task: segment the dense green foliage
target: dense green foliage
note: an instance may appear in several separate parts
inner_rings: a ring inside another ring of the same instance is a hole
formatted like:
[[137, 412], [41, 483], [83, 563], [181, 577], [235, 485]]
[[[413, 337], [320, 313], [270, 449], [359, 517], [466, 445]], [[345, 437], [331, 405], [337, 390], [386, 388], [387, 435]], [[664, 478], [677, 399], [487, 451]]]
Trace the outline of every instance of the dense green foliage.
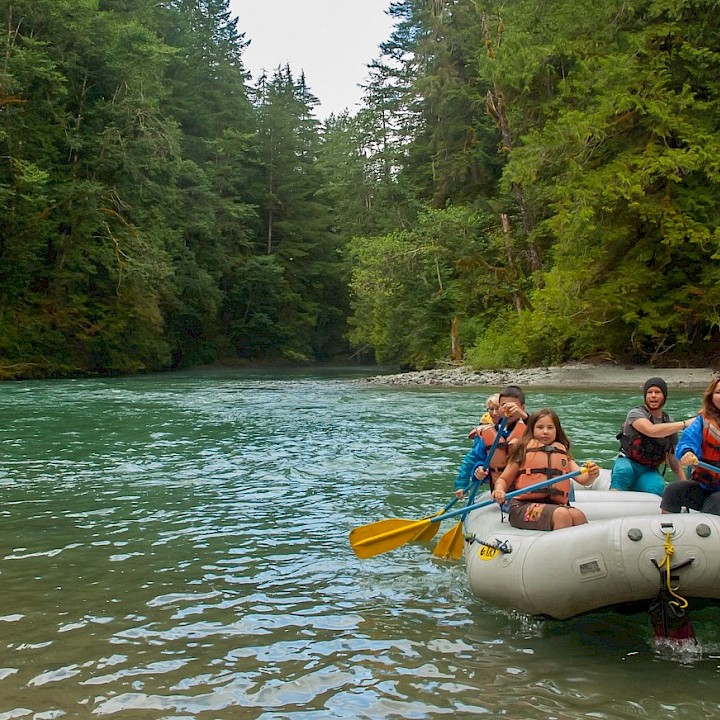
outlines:
[[7, 0], [0, 3], [5, 31], [0, 86], [0, 195], [0, 373], [5, 377], [168, 368], [225, 357], [322, 359], [347, 350], [344, 332], [347, 304], [343, 268], [327, 212], [315, 198], [323, 184], [317, 160], [318, 128], [311, 116], [313, 101], [303, 82], [282, 69], [266, 84], [267, 92], [251, 97], [241, 59], [246, 43], [223, 0], [95, 0]]
[[479, 366], [529, 365], [592, 357], [632, 362], [716, 363], [720, 330], [720, 3], [701, 0], [555, 0], [516, 0], [396, 0], [389, 5], [396, 27], [371, 67], [361, 110], [319, 123], [310, 86], [286, 66], [250, 85], [242, 60], [247, 41], [224, 0], [0, 0], [4, 28], [0, 92], [0, 377], [28, 377], [72, 373], [153, 370], [230, 358], [320, 360], [351, 354], [416, 367], [463, 359]]
[[[373, 344], [380, 358], [430, 366], [451, 353], [451, 326], [455, 319], [469, 359], [478, 366], [540, 364], [589, 357], [641, 362], [717, 362], [720, 323], [719, 250], [720, 3], [697, 0], [520, 1], [508, 4], [488, 0], [432, 2], [405, 0], [392, 3], [398, 29], [385, 48], [389, 69], [384, 70], [399, 98], [390, 115], [405, 153], [396, 153], [395, 179], [426, 206], [400, 235], [395, 227], [379, 236], [354, 239], [356, 312], [353, 338]], [[452, 229], [453, 240], [436, 235], [440, 247], [427, 245], [428, 227], [452, 228], [460, 215], [470, 220]], [[430, 282], [429, 264], [437, 262], [436, 281]]]

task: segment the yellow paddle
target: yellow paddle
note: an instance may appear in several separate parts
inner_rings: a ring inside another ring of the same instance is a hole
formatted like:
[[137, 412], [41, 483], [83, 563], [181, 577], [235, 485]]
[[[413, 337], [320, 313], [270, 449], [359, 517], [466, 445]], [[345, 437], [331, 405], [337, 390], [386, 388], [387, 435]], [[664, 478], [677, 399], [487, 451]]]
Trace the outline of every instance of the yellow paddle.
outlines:
[[462, 556], [464, 545], [464, 530], [463, 521], [461, 520], [454, 525], [452, 529], [444, 534], [437, 543], [433, 552], [433, 556], [445, 559], [458, 559]]
[[[351, 544], [355, 550], [355, 545], [361, 548], [368, 542], [378, 542], [378, 548], [382, 548], [382, 537], [397, 530], [406, 531], [402, 533], [403, 540], [396, 547], [407, 542], [428, 542], [436, 535], [440, 527], [439, 523], [431, 523], [431, 518], [440, 516], [447, 512], [459, 499], [454, 497], [445, 507], [434, 515], [415, 521], [400, 519], [386, 519], [353, 529], [350, 534]], [[356, 551], [359, 557], [369, 557], [386, 551], [386, 549], [380, 549], [368, 555], [362, 555]], [[392, 533], [389, 537], [395, 537]], [[394, 547], [388, 547], [388, 551]]]
[[416, 542], [428, 542], [433, 539], [439, 530], [440, 524], [438, 523], [431, 523], [431, 525], [421, 532], [414, 540]]
[[[464, 518], [461, 518], [455, 525], [440, 538], [433, 551], [433, 556], [444, 559], [458, 559], [462, 556], [464, 541], [464, 537], [463, 526]], [[474, 478], [468, 497], [467, 505], [471, 505], [480, 482]], [[474, 477], [475, 469], [481, 465], [477, 464], [470, 476]], [[494, 450], [494, 446], [492, 446], [490, 456]], [[489, 464], [488, 458], [485, 465]]]
[[[364, 559], [392, 550], [408, 542], [415, 541], [428, 530], [429, 526], [448, 518], [461, 517], [473, 510], [497, 504], [494, 500], [489, 499], [452, 511], [415, 521], [410, 521], [399, 519], [384, 520], [361, 527], [353, 529], [350, 534], [350, 542], [353, 550], [358, 557]], [[576, 476], [587, 471], [587, 467], [556, 477], [541, 482], [506, 494], [506, 501], [518, 495], [528, 493]]]
[[[440, 524], [434, 522], [414, 539], [419, 542], [429, 542], [438, 532]], [[457, 503], [459, 499], [458, 497], [454, 497], [446, 504], [444, 508], [436, 513], [435, 516], [430, 516], [422, 519], [431, 519], [434, 517], [442, 515], [446, 513]]]
[[357, 557], [364, 559], [392, 550], [406, 543], [414, 541], [432, 525], [432, 518], [426, 518], [420, 520], [412, 521], [397, 519], [384, 520], [361, 527], [353, 529], [350, 534], [350, 543]]

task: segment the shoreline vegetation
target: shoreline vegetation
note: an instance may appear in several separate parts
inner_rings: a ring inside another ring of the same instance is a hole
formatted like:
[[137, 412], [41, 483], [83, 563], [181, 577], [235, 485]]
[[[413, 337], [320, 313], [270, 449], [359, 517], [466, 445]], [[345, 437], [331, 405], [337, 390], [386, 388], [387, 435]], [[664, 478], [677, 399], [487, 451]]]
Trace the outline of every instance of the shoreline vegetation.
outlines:
[[523, 369], [477, 370], [467, 367], [436, 369], [371, 376], [358, 381], [373, 384], [409, 386], [473, 387], [477, 386], [500, 387], [514, 383], [522, 387], [589, 389], [596, 388], [641, 389], [646, 379], [657, 376], [664, 378], [670, 389], [703, 389], [718, 371], [711, 368], [659, 368], [646, 366], [579, 363], [567, 364]]
[[[486, 2], [390, 1], [388, 39], [379, 45], [360, 106], [321, 121], [309, 77], [285, 63], [254, 80], [245, 74], [243, 55], [251, 39], [228, 1], [15, 0], [3, 5], [0, 182], [0, 380], [105, 377], [186, 369], [222, 362], [227, 353], [253, 361], [274, 358], [310, 365], [342, 357], [402, 368], [451, 367], [524, 367], [582, 361], [720, 367], [719, 182], [717, 159], [720, 142], [720, 49], [715, 3], [567, 3]], [[565, 383], [540, 369], [524, 383]], [[436, 378], [429, 382], [484, 383], [483, 377]], [[488, 382], [503, 384], [510, 372], [490, 375]]]

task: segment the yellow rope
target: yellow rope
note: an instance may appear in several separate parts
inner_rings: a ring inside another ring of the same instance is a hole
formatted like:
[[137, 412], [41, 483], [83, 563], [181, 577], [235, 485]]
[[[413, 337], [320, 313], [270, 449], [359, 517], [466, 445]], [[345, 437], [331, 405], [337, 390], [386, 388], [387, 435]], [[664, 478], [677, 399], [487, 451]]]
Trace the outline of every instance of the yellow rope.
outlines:
[[671, 585], [671, 560], [675, 550], [671, 540], [671, 533], [667, 531], [665, 542], [665, 557], [659, 565], [659, 568], [665, 568], [665, 580], [668, 591], [675, 599], [669, 603], [683, 609], [688, 606], [688, 601], [684, 598], [677, 594]]

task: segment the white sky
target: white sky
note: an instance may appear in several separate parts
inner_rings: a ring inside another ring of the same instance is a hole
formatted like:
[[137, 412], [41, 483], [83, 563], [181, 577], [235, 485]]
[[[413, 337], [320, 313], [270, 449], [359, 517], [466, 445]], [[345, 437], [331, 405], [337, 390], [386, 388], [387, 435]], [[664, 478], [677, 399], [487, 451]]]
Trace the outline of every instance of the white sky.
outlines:
[[230, 0], [229, 5], [232, 14], [239, 18], [238, 29], [252, 42], [243, 54], [245, 67], [256, 80], [264, 68], [270, 74], [280, 65], [289, 64], [295, 79], [304, 71], [309, 90], [319, 99], [320, 105], [316, 109], [317, 116], [323, 121], [331, 113], [339, 113], [347, 108], [352, 112], [357, 111], [363, 93], [357, 84], [366, 82], [368, 76], [367, 65], [379, 56], [379, 44], [388, 39], [392, 30], [392, 22], [386, 12], [391, 0]]

